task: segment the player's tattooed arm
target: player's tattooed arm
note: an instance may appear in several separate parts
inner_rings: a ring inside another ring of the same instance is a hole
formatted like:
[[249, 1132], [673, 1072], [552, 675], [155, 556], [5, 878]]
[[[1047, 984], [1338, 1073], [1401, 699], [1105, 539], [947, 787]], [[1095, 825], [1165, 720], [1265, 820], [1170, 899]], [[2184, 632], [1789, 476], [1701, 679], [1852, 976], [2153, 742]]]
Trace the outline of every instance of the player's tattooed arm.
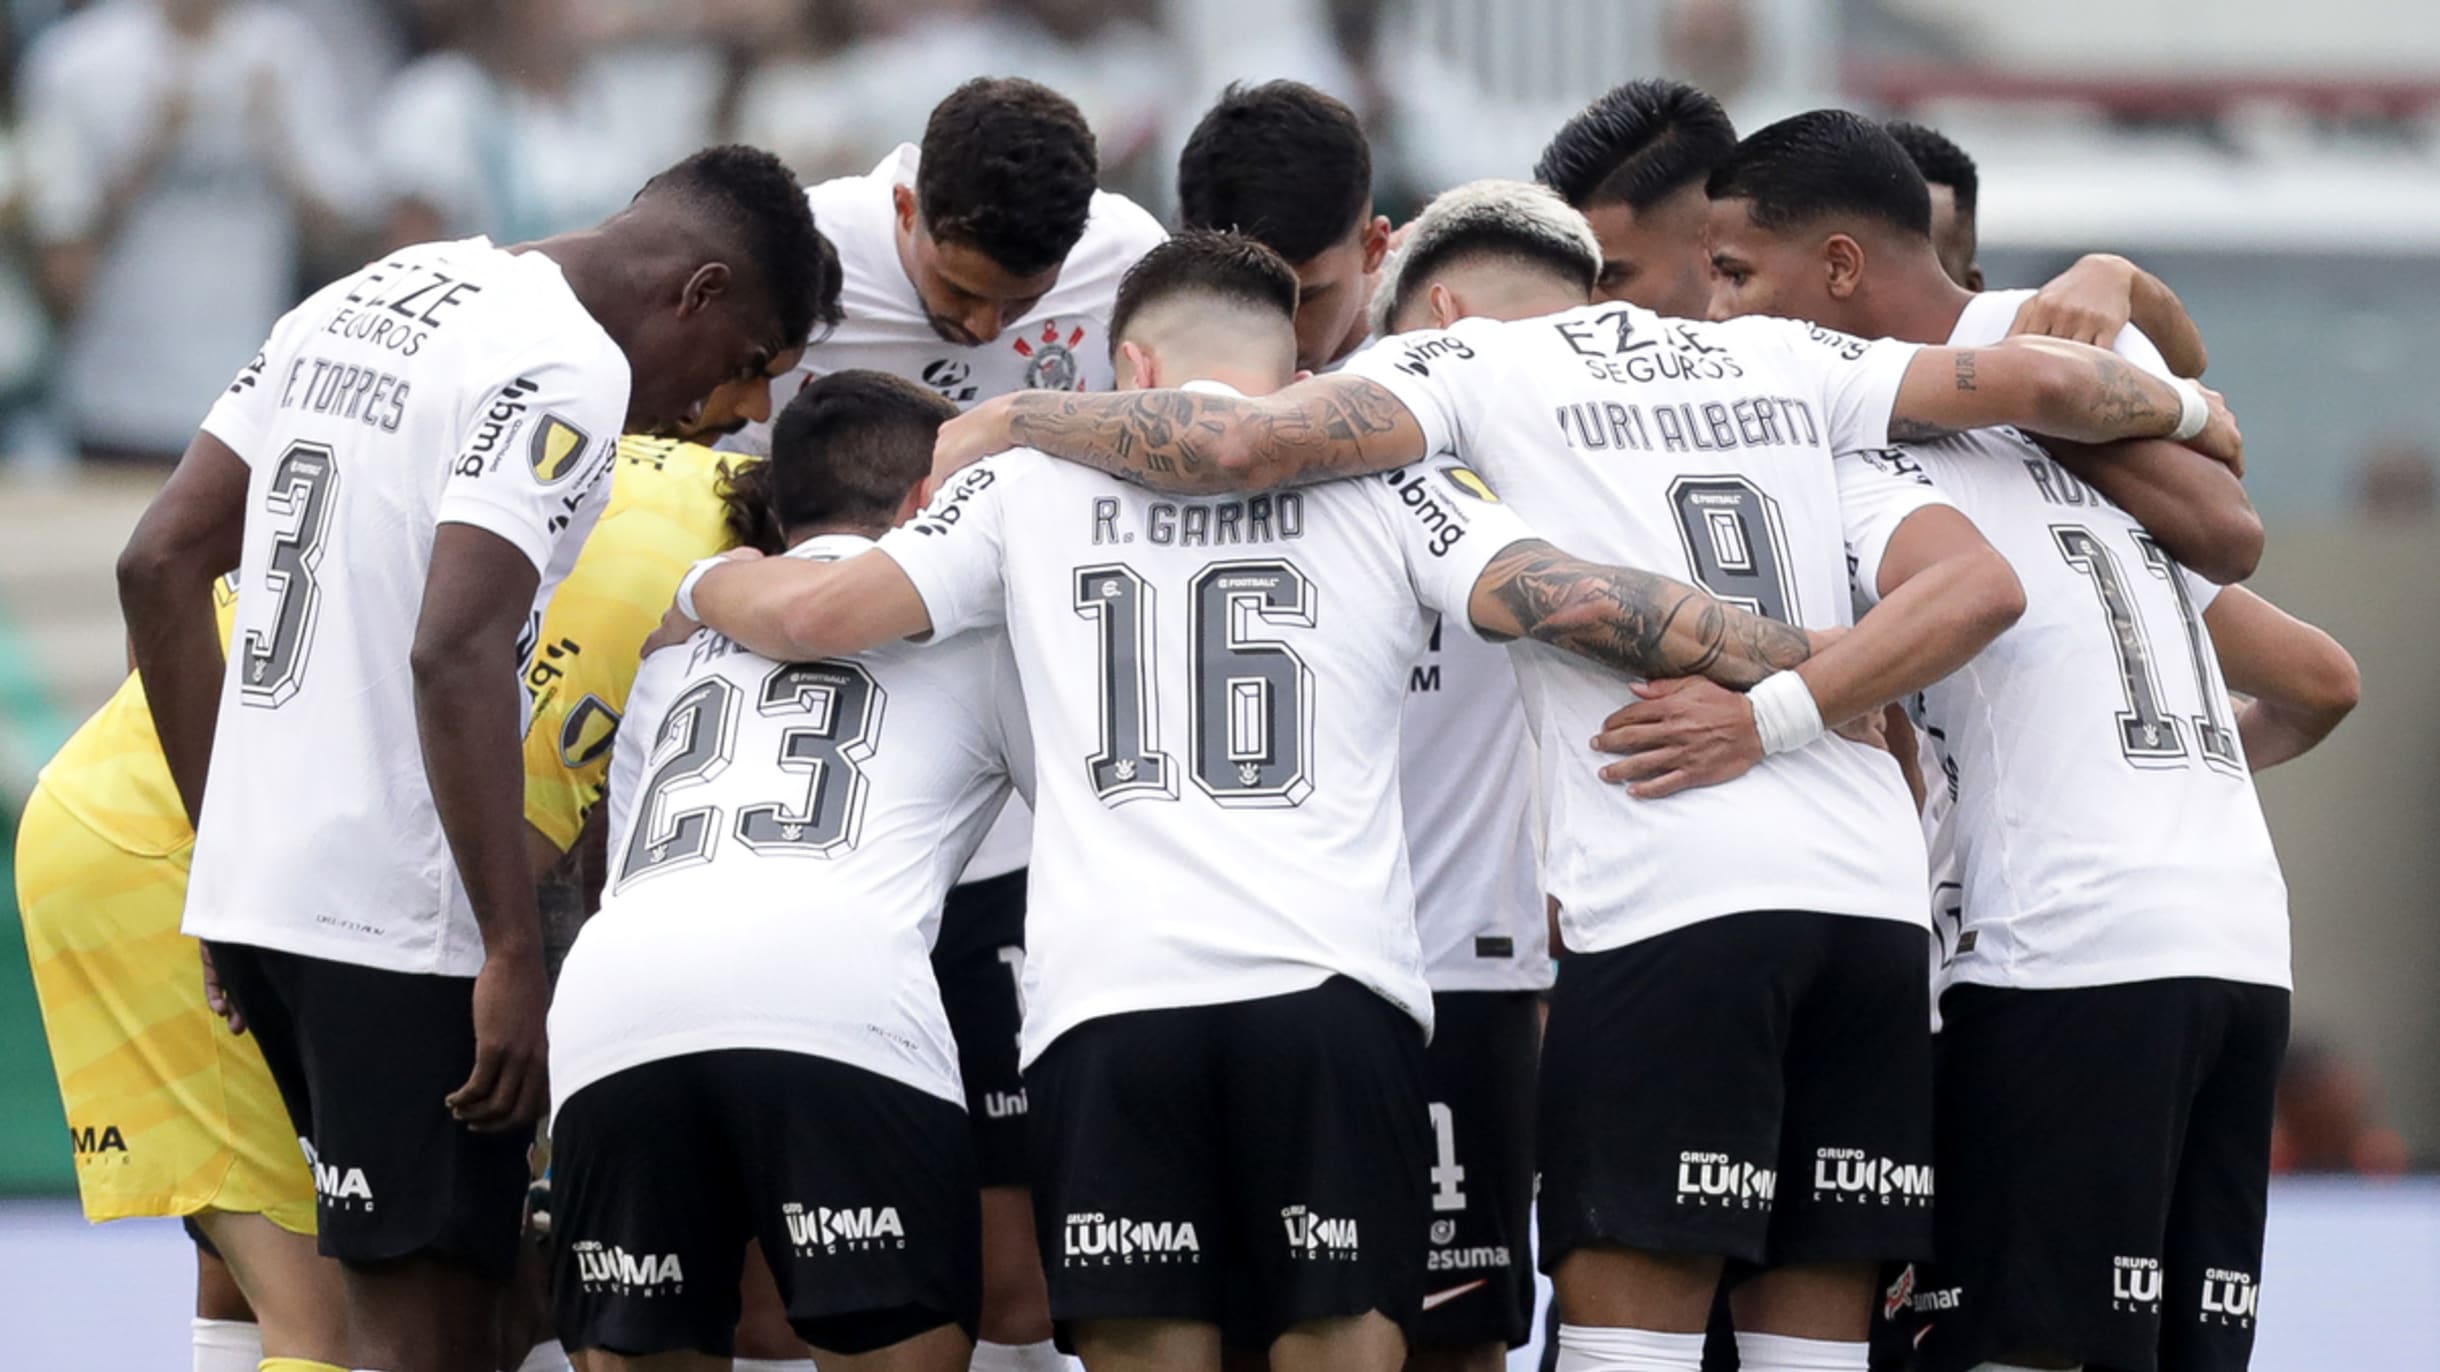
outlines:
[[[1937, 433], [2005, 424], [2077, 442], [2092, 443], [2168, 435], [2177, 428], [2182, 407], [2178, 390], [2113, 353], [2056, 338], [2020, 337], [1983, 349], [1923, 348], [1911, 360], [1897, 393], [1888, 431], [1896, 441], [1917, 441]], [[2242, 472], [2242, 441], [2233, 418], [2216, 392], [2204, 391], [2211, 412], [2206, 426], [2188, 445]]]
[[1390, 470], [1425, 456], [1425, 436], [1410, 412], [1387, 389], [1363, 378], [1325, 375], [1260, 398], [1194, 391], [1159, 390], [1090, 394], [1027, 390], [995, 399], [942, 427], [936, 449], [936, 480], [990, 453], [1022, 446], [1170, 493], [1203, 494], [1265, 489]]
[[1489, 636], [1531, 639], [1559, 647], [1624, 674], [1645, 677], [1701, 676], [1740, 690], [1779, 670], [1791, 668], [1811, 657], [1814, 644], [1805, 630], [1727, 606], [1697, 588], [1657, 574], [1589, 562], [1537, 539], [1514, 542], [1488, 565], [1474, 587], [1470, 608], [1475, 625]]

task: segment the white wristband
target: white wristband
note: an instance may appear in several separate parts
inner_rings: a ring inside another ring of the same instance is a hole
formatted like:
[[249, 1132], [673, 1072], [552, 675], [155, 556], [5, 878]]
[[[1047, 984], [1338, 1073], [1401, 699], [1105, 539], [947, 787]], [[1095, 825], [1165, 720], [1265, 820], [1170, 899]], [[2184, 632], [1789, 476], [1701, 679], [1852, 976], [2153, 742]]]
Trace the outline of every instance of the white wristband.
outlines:
[[1747, 692], [1765, 756], [1796, 750], [1811, 744], [1826, 732], [1822, 715], [1807, 683], [1793, 670], [1781, 670], [1763, 679]]
[[676, 608], [688, 619], [701, 622], [694, 603], [694, 593], [700, 581], [711, 570], [732, 560], [721, 556], [703, 558], [693, 564], [678, 584], [675, 595]]
[[2184, 443], [2200, 434], [2209, 421], [2210, 410], [2198, 384], [2185, 378], [2171, 378], [2170, 383], [2178, 392], [2180, 399], [2180, 415], [2176, 428], [2167, 436], [2173, 441]]

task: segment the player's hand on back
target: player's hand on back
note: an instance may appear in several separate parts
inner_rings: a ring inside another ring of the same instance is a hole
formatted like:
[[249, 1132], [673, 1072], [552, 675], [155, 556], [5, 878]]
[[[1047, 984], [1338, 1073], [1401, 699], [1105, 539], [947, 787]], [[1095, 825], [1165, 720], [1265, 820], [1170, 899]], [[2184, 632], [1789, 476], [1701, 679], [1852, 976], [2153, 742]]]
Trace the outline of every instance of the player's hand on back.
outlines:
[[1741, 694], [1699, 677], [1656, 680], [1632, 685], [1637, 701], [1611, 714], [1592, 744], [1597, 751], [1620, 755], [1624, 760], [1606, 765], [1599, 775], [1610, 783], [1628, 783], [1631, 795], [1652, 800], [1698, 786], [1719, 784], [1744, 774], [1763, 758], [1762, 744], [1750, 702]]
[[2110, 350], [2133, 315], [2133, 262], [2107, 254], [2091, 254], [2079, 260], [2020, 306], [2009, 335], [2036, 335], [2066, 339]]
[[1009, 414], [1014, 397], [1005, 395], [990, 398], [942, 425], [937, 434], [931, 480], [937, 486], [959, 471], [984, 458], [1016, 446], [1009, 432]]
[[445, 1099], [453, 1117], [478, 1133], [502, 1132], [531, 1125], [540, 1118], [548, 1102], [546, 1019], [551, 990], [538, 943], [532, 949], [490, 955], [475, 980], [472, 1009], [475, 1038], [475, 1065], [466, 1083]]
[[2196, 382], [2207, 403], [2210, 415], [2202, 432], [2187, 445], [2228, 467], [2237, 476], [2242, 477], [2245, 471], [2242, 434], [2233, 415], [2220, 392]]
[[[664, 648], [685, 642], [700, 628], [700, 623], [687, 614], [674, 598], [661, 622], [642, 645], [639, 656], [647, 658]], [[742, 546], [729, 549], [718, 556], [730, 561], [750, 561], [765, 556], [757, 548]]]

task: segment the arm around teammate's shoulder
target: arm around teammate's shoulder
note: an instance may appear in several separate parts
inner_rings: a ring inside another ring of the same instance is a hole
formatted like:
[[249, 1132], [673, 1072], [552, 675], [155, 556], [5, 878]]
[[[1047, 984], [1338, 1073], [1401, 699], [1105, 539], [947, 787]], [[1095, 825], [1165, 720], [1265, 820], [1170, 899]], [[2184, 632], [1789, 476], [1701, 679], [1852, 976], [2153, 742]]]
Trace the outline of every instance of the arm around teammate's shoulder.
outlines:
[[706, 573], [692, 587], [692, 604], [699, 621], [751, 651], [781, 661], [802, 661], [849, 655], [896, 640], [929, 633], [933, 622], [923, 599], [903, 567], [884, 553], [868, 553], [832, 562], [787, 557], [728, 560]]
[[1513, 542], [1487, 564], [1474, 586], [1469, 605], [1471, 621], [1483, 635], [1497, 639], [1529, 638], [1563, 649], [1625, 675], [1645, 677], [1701, 676], [1733, 689], [1747, 688], [1774, 672], [1796, 666], [1810, 657], [1814, 642], [1805, 630], [1728, 606], [1696, 587], [1653, 573], [1585, 561], [1537, 538]]
[[[2078, 442], [2101, 443], [2123, 439], [2176, 436], [2185, 412], [2185, 397], [2179, 386], [2151, 375], [2117, 355], [2082, 344], [2044, 337], [2019, 337], [1989, 348], [1921, 348], [1908, 364], [1892, 407], [1891, 435], [1894, 440], [2005, 424]], [[2183, 442], [2241, 473], [2243, 441], [2232, 416], [2216, 392], [2195, 388], [2205, 407], [2202, 426]]]
[[2179, 562], [2215, 584], [2228, 585], [2250, 578], [2258, 565], [2267, 540], [2263, 523], [2240, 479], [2231, 469], [2185, 446], [2158, 439], [2131, 440], [2111, 445], [2082, 445], [2044, 439], [2044, 446], [2060, 463], [2132, 516]]
[[937, 440], [934, 479], [941, 480], [986, 455], [1024, 446], [1166, 492], [1198, 495], [1260, 490], [1391, 470], [1427, 455], [1424, 429], [1400, 398], [1377, 382], [1344, 373], [1313, 377], [1261, 398], [1201, 390], [1149, 390], [1089, 394], [1027, 390], [995, 398], [944, 425]]
[[2238, 728], [2251, 770], [2260, 771], [2300, 756], [2331, 734], [2359, 702], [2361, 687], [2359, 668], [2349, 652], [2329, 634], [2242, 588], [2228, 586], [2215, 596], [2203, 614], [2228, 688], [2252, 698], [2238, 711]]

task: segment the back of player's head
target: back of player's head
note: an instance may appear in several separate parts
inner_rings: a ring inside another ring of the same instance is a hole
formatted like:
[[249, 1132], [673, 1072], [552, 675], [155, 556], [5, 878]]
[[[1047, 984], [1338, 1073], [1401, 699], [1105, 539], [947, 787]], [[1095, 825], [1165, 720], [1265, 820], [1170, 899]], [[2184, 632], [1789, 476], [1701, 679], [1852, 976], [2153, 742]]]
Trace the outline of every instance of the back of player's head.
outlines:
[[1084, 234], [1098, 177], [1097, 145], [1086, 120], [1072, 101], [1045, 86], [1018, 78], [973, 78], [934, 107], [922, 138], [916, 181], [917, 204], [929, 233], [936, 239], [973, 247], [1014, 276], [1032, 276], [1058, 267]]
[[1774, 234], [1828, 217], [1866, 219], [1924, 240], [1930, 236], [1930, 204], [1924, 179], [1904, 147], [1877, 122], [1848, 110], [1824, 109], [1789, 117], [1749, 135], [1711, 176], [1707, 191], [1713, 200], [1742, 200], [1755, 227]]
[[1248, 236], [1211, 230], [1185, 230], [1156, 246], [1127, 271], [1119, 286], [1111, 318], [1113, 346], [1139, 335], [1182, 304], [1199, 312], [1230, 312], [1292, 326], [1299, 286], [1293, 270], [1277, 252]]
[[775, 420], [768, 459], [726, 471], [721, 489], [730, 531], [740, 542], [774, 553], [784, 546], [785, 531], [816, 525], [871, 531], [886, 527], [929, 473], [938, 427], [958, 414], [955, 406], [934, 391], [885, 372], [852, 369], [823, 375], [802, 388]]
[[793, 341], [810, 337], [816, 324], [831, 326], [840, 321], [841, 268], [834, 248], [817, 229], [804, 190], [788, 167], [769, 152], [737, 144], [702, 149], [650, 179], [637, 195], [637, 202], [666, 199], [724, 250], [736, 253], [764, 286], [782, 338]]
[[1642, 79], [1617, 85], [1572, 118], [1552, 139], [1534, 168], [1533, 176], [1579, 210], [1622, 203], [1643, 211], [1687, 186], [1699, 186], [1737, 146], [1734, 126], [1716, 98], [1696, 87], [1669, 79]]
[[1334, 97], [1296, 81], [1277, 80], [1260, 85], [1231, 84], [1196, 126], [1180, 157], [1177, 186], [1183, 227], [1241, 233], [1262, 242], [1291, 263], [1303, 263], [1351, 236], [1371, 202], [1372, 165], [1368, 140], [1354, 112]]
[[1905, 121], [1890, 121], [1883, 127], [1907, 153], [1926, 182], [1931, 185], [1950, 187], [1959, 214], [1971, 217], [1976, 213], [1979, 185], [1978, 167], [1973, 157], [1945, 135], [1927, 126]]
[[1385, 265], [1372, 303], [1374, 334], [1388, 335], [1430, 288], [1436, 278], [1465, 264], [1493, 263], [1546, 276], [1588, 296], [1601, 268], [1601, 245], [1583, 216], [1547, 185], [1489, 178], [1458, 186], [1437, 196], [1409, 226], [1403, 246]]

